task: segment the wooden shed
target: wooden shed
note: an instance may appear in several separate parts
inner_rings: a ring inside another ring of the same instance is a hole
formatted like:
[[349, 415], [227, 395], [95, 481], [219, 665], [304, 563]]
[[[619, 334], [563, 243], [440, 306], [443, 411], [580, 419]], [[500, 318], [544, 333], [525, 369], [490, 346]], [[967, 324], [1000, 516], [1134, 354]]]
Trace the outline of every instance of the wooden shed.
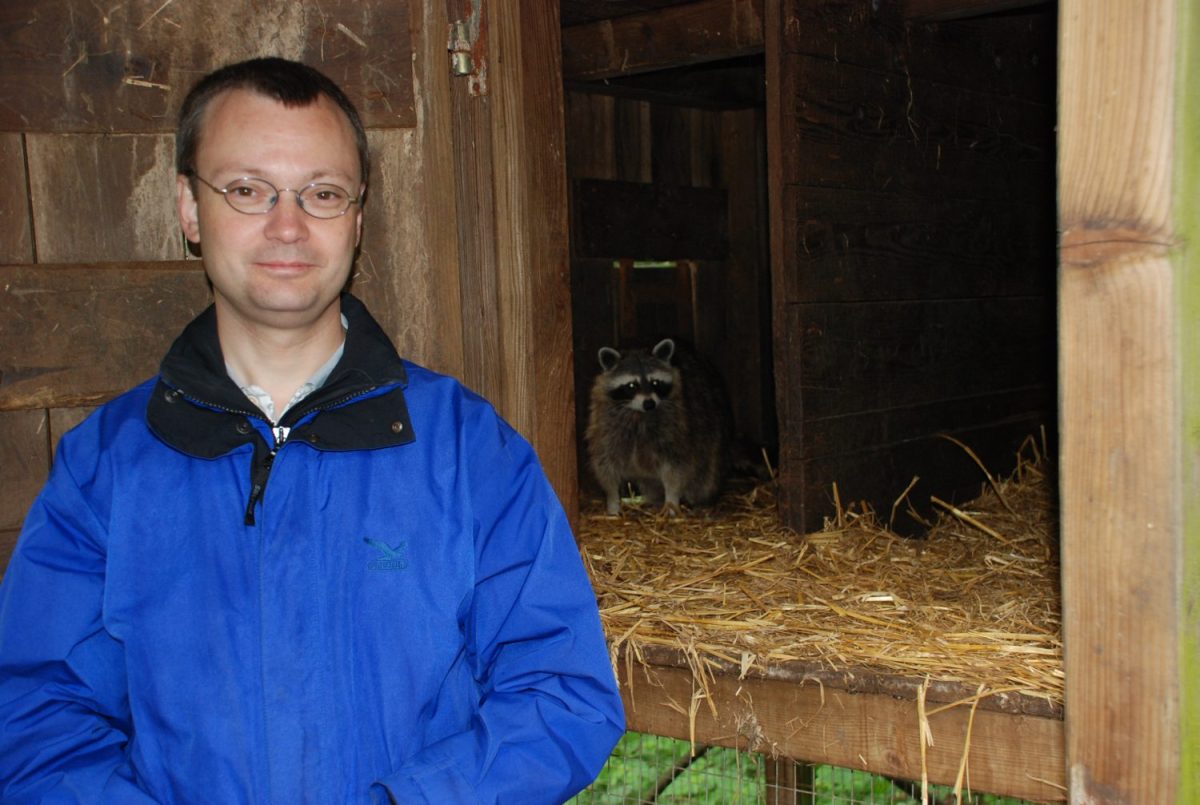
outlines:
[[[1066, 697], [1063, 709], [990, 708], [975, 726], [976, 787], [1034, 798], [1094, 802], [1200, 801], [1200, 387], [1197, 382], [1200, 259], [1188, 243], [1200, 233], [1200, 6], [1193, 0], [460, 0], [136, 1], [105, 9], [81, 0], [12, 0], [0, 12], [0, 563], [7, 560], [27, 508], [46, 477], [58, 436], [97, 405], [152, 373], [173, 336], [208, 299], [200, 264], [189, 255], [173, 216], [173, 115], [192, 80], [218, 64], [267, 52], [307, 60], [341, 83], [364, 112], [375, 163], [354, 287], [408, 357], [459, 377], [490, 399], [533, 442], [570, 513], [588, 493], [578, 433], [597, 348], [672, 330], [712, 355], [732, 390], [738, 438], [778, 461], [780, 518], [801, 536], [831, 512], [830, 485], [883, 506], [919, 476], [914, 502], [979, 486], [974, 465], [938, 434], [953, 434], [999, 470], [1021, 437], [1044, 426], [1059, 447]], [[787, 674], [717, 681], [720, 697], [750, 697], [787, 756], [913, 777], [921, 736], [909, 702], [913, 680], [828, 681], [819, 690]], [[698, 728], [672, 705], [691, 685], [686, 669], [660, 657], [662, 693], [629, 703], [630, 726], [683, 737]], [[699, 721], [704, 741], [736, 743], [718, 721]], [[931, 756], [930, 777], [946, 779], [957, 757]], [[946, 730], [966, 730], [966, 713], [949, 711]]]

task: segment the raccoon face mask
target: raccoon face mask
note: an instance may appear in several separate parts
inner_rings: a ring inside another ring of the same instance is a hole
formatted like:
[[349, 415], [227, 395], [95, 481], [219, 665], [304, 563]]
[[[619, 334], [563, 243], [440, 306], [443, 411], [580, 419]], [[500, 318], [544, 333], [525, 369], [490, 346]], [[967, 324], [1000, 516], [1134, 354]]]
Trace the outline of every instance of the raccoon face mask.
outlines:
[[634, 411], [652, 412], [665, 400], [670, 398], [675, 385], [676, 373], [670, 363], [675, 347], [672, 339], [662, 339], [649, 354], [638, 351], [625, 356], [611, 347], [604, 347], [599, 350], [598, 356], [603, 372], [602, 378], [607, 396], [613, 402]]

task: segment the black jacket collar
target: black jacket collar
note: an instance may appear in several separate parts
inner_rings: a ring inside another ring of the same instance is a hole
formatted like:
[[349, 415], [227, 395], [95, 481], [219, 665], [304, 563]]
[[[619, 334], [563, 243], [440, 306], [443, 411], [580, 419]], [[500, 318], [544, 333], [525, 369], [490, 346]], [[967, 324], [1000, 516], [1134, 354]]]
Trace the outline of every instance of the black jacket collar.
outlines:
[[[414, 436], [403, 392], [407, 379], [404, 366], [389, 339], [357, 297], [343, 293], [340, 307], [348, 322], [345, 351], [324, 385], [287, 412], [279, 424], [290, 427], [314, 411], [321, 412], [308, 423], [293, 428], [290, 438], [301, 438], [319, 449], [334, 451], [368, 449], [408, 443]], [[262, 440], [248, 419], [266, 419], [229, 377], [217, 335], [215, 307], [209, 306], [184, 329], [164, 358], [156, 387], [147, 408], [148, 425], [162, 440], [189, 454], [210, 459], [244, 444]]]

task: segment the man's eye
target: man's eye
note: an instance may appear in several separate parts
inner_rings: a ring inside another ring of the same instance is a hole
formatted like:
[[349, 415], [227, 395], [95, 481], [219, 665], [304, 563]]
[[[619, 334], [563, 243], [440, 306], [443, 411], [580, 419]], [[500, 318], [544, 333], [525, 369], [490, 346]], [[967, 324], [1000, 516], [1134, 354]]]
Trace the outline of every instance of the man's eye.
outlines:
[[316, 200], [324, 202], [333, 202], [342, 200], [345, 196], [341, 191], [334, 189], [319, 189], [314, 194]]
[[235, 185], [227, 188], [227, 193], [240, 198], [249, 199], [256, 198], [259, 194], [259, 190], [253, 186], [247, 185]]

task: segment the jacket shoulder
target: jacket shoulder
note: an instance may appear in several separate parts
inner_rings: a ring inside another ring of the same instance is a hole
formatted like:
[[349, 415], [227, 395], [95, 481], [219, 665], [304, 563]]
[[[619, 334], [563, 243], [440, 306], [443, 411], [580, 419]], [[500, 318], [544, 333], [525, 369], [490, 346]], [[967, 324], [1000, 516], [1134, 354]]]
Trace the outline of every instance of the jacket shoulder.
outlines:
[[80, 441], [98, 444], [117, 444], [131, 426], [149, 435], [145, 414], [148, 402], [158, 380], [156, 376], [146, 380], [91, 411], [83, 420], [63, 434], [60, 444], [67, 445]]
[[407, 381], [403, 392], [409, 401], [436, 400], [440, 402], [459, 401], [468, 406], [488, 410], [494, 414], [495, 410], [490, 402], [466, 386], [459, 380], [449, 375], [438, 372], [405, 359], [403, 363], [407, 376]]
[[404, 360], [408, 381], [403, 391], [419, 437], [423, 425], [428, 429], [431, 425], [450, 426], [457, 430], [468, 443], [494, 435], [503, 444], [524, 443], [524, 439], [501, 415], [491, 402], [469, 388], [455, 378]]

